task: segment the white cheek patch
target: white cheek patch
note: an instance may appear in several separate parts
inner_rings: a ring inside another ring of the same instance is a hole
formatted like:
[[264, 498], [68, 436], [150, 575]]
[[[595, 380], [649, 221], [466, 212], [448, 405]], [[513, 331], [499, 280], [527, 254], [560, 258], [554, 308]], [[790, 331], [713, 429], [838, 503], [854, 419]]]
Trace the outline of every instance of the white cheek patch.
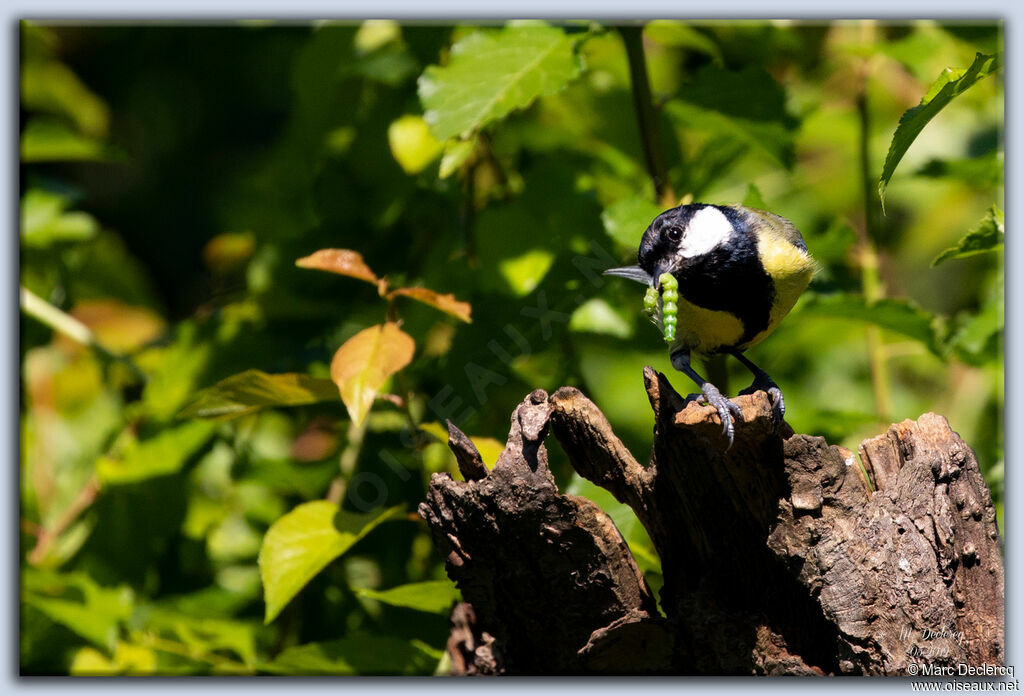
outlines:
[[692, 217], [687, 227], [681, 244], [677, 252], [679, 256], [690, 258], [702, 255], [727, 241], [733, 233], [733, 227], [731, 223], [721, 211], [713, 207], [705, 207], [697, 211]]

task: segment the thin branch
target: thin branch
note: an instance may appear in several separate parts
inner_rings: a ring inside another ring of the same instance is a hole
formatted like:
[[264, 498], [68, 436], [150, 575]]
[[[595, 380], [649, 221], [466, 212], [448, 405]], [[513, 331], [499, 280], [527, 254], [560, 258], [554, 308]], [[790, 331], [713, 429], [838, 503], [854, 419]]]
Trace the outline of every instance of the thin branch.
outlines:
[[676, 195], [669, 180], [655, 111], [646, 67], [642, 36], [643, 28], [640, 24], [618, 27], [624, 43], [629, 64], [632, 92], [647, 168], [655, 190], [656, 202], [666, 207], [676, 204]]
[[348, 480], [352, 477], [360, 454], [369, 419], [364, 419], [362, 424], [357, 425], [354, 421], [350, 422], [346, 436], [346, 445], [339, 458], [339, 475], [333, 479], [326, 497], [328, 501], [340, 504], [344, 497]]
[[44, 527], [39, 530], [36, 544], [26, 557], [31, 565], [37, 565], [43, 561], [54, 543], [89, 506], [95, 501], [100, 489], [100, 481], [94, 476], [86, 483], [53, 526], [48, 528]]
[[83, 323], [32, 292], [23, 286], [20, 286], [20, 306], [23, 312], [39, 321], [48, 327], [93, 350], [103, 359], [124, 364], [144, 383], [148, 379], [144, 372], [127, 356], [115, 353], [98, 342], [93, 332]]
[[[859, 258], [862, 288], [866, 301], [871, 304], [885, 297], [885, 289], [880, 273], [877, 243], [879, 236], [879, 218], [880, 204], [871, 165], [870, 152], [870, 115], [867, 93], [867, 86], [870, 70], [870, 58], [864, 58], [860, 66], [860, 86], [856, 101], [856, 105], [859, 118], [859, 160], [863, 194], [864, 227]], [[887, 357], [881, 331], [877, 326], [869, 325], [866, 330], [867, 351], [877, 418], [883, 424], [889, 421], [891, 410], [891, 400]], [[862, 25], [865, 41], [871, 41], [874, 29], [873, 23], [866, 22]]]

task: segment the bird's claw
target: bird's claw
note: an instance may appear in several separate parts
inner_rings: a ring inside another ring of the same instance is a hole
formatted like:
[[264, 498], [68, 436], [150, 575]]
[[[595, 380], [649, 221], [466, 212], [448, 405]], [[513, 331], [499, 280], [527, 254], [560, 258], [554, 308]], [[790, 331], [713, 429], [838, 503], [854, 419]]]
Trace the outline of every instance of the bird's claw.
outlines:
[[775, 419], [776, 423], [782, 422], [785, 412], [785, 403], [783, 395], [780, 389], [777, 385], [772, 385], [767, 391], [773, 405], [773, 416]]
[[738, 406], [721, 394], [717, 387], [709, 383], [705, 383], [701, 388], [704, 401], [716, 409], [723, 426], [723, 433], [728, 441], [727, 449], [733, 445], [735, 431], [734, 418], [742, 420], [742, 411]]
[[763, 391], [768, 395], [772, 405], [772, 412], [773, 418], [776, 423], [782, 422], [785, 412], [785, 403], [783, 395], [780, 388], [771, 379], [763, 380], [755, 379], [754, 383], [749, 387], [739, 392], [740, 395], [752, 394], [757, 391]]

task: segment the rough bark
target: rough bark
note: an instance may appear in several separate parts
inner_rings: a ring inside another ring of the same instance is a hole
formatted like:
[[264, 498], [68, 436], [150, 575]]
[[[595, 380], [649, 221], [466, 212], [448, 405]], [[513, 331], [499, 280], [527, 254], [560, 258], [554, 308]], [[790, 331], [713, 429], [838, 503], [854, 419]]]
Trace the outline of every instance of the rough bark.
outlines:
[[[676, 673], [681, 674], [904, 674], [908, 662], [999, 664], [1003, 662], [1003, 572], [994, 509], [975, 457], [942, 417], [931, 414], [898, 424], [860, 446], [865, 475], [853, 453], [775, 422], [764, 392], [735, 398], [744, 413], [728, 450], [715, 409], [681, 398], [662, 375], [648, 368], [643, 375], [656, 422], [649, 464], [642, 466], [622, 444], [599, 409], [575, 388], [533, 392], [514, 410], [507, 447], [489, 472], [468, 437], [449, 424], [450, 443], [466, 481], [435, 473], [421, 511], [467, 603], [455, 612], [449, 651], [456, 674]], [[623, 538], [605, 513], [585, 498], [560, 495], [548, 468], [543, 441], [550, 427], [577, 472], [630, 506], [646, 529], [662, 561], [661, 613]]]

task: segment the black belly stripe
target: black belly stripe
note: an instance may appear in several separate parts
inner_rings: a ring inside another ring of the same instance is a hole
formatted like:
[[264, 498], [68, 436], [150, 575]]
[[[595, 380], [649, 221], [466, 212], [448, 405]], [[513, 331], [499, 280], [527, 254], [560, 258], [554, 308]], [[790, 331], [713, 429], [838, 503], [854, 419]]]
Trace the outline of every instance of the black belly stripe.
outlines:
[[771, 309], [775, 298], [775, 287], [771, 278], [761, 265], [754, 240], [749, 238], [727, 249], [718, 248], [694, 260], [676, 273], [680, 294], [691, 303], [710, 310], [725, 311], [739, 318], [745, 329], [736, 345], [741, 345], [751, 340], [759, 333], [769, 327]]

